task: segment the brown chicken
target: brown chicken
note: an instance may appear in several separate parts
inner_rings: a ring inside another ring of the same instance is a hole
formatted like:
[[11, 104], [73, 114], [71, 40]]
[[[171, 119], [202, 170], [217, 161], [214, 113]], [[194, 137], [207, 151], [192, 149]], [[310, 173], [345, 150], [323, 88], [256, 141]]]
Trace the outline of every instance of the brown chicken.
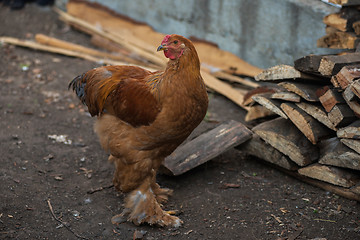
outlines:
[[203, 119], [207, 111], [208, 99], [205, 85], [200, 74], [200, 62], [196, 51], [191, 41], [181, 36], [173, 34], [166, 36], [157, 50], [163, 50], [165, 55], [169, 60], [165, 71], [151, 72], [135, 66], [107, 66], [93, 69], [75, 78], [69, 85], [88, 109], [92, 116], [98, 116], [94, 129], [99, 137], [102, 147], [110, 153], [109, 160], [115, 164], [115, 171], [113, 181], [116, 189], [128, 194], [125, 200], [125, 210], [113, 218], [115, 222], [120, 217], [132, 222], [137, 225], [144, 223], [161, 226], [180, 226], [182, 222], [179, 218], [170, 215], [161, 209], [161, 204], [167, 201], [173, 190], [160, 188], [156, 181], [156, 173], [164, 158], [171, 154], [189, 135]]

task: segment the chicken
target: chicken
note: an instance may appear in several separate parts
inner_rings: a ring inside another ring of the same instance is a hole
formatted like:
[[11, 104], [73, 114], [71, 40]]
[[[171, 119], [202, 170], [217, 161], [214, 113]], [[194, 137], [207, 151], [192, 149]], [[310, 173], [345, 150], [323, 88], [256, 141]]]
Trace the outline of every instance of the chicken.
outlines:
[[178, 217], [170, 215], [161, 209], [162, 204], [166, 202], [173, 190], [160, 188], [156, 181], [156, 173], [164, 159], [176, 149], [202, 121], [206, 113], [208, 104], [208, 98], [205, 85], [200, 74], [200, 62], [196, 51], [191, 41], [182, 36], [173, 34], [165, 36], [157, 51], [163, 50], [165, 55], [169, 60], [164, 71], [151, 72], [136, 66], [106, 66], [93, 69], [73, 79], [69, 85], [76, 93], [79, 98], [88, 108], [90, 114], [97, 117], [94, 128], [100, 140], [101, 146], [110, 153], [109, 160], [114, 163], [115, 167], [113, 182], [116, 189], [127, 194], [125, 201], [125, 210], [120, 214], [114, 217], [114, 221], [119, 218], [125, 219], [137, 225], [145, 223], [152, 225], [178, 227], [183, 223]]

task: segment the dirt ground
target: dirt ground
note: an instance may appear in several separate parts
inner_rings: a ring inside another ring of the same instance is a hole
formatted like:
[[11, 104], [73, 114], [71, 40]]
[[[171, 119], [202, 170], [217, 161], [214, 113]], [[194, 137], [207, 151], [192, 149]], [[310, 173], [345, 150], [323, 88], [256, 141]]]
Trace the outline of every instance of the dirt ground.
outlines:
[[[124, 195], [107, 186], [111, 185], [113, 166], [107, 162], [107, 154], [102, 150], [92, 128], [93, 120], [72, 93], [67, 90], [67, 84], [74, 76], [99, 65], [88, 61], [6, 45], [0, 45], [0, 165], [0, 239], [75, 239], [79, 236], [88, 239], [133, 239], [134, 234], [140, 239], [310, 239], [318, 238], [331, 239], [360, 239], [360, 204], [298, 181], [251, 157], [234, 149], [183, 175], [176, 177], [158, 175], [158, 181], [162, 186], [172, 188], [174, 194], [164, 208], [168, 210], [177, 210], [185, 225], [177, 229], [159, 228], [147, 226], [136, 226], [128, 222], [115, 226], [110, 221], [112, 216], [121, 212]], [[0, 35], [32, 39], [37, 32], [89, 46], [90, 37], [71, 29], [61, 22], [49, 8], [41, 8], [34, 4], [30, 4], [20, 11], [12, 11], [7, 7], [0, 6]], [[197, 134], [214, 127], [219, 122], [230, 119], [243, 121], [244, 112], [225, 98], [210, 93], [210, 117], [215, 122], [204, 122], [195, 130]], [[92, 193], [87, 192], [101, 187], [105, 189]], [[58, 222], [51, 214], [51, 208], [55, 216], [63, 223]], [[230, 183], [237, 188], [225, 188]], [[67, 135], [68, 139], [61, 139], [61, 135]]]

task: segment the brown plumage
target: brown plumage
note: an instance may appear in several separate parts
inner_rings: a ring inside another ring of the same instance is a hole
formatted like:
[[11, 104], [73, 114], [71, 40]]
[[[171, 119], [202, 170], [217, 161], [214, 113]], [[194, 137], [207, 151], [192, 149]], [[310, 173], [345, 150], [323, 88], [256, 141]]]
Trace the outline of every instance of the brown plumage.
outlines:
[[116, 168], [113, 180], [115, 186], [118, 190], [129, 193], [125, 201], [125, 210], [120, 215], [113, 217], [114, 221], [120, 216], [136, 224], [147, 223], [151, 225], [168, 226], [178, 226], [182, 223], [180, 219], [165, 212], [160, 207], [162, 203], [166, 202], [172, 191], [168, 189], [161, 189], [156, 182], [156, 173], [164, 158], [173, 152], [189, 135], [205, 116], [208, 103], [208, 99], [205, 86], [200, 73], [200, 63], [195, 49], [191, 41], [181, 36], [173, 34], [165, 37], [157, 51], [164, 50], [164, 55], [170, 59], [164, 72], [151, 72], [138, 67], [130, 66], [112, 66], [100, 67], [89, 71], [75, 78], [69, 85], [76, 93], [83, 103], [87, 105], [89, 111], [92, 116], [98, 116], [95, 126], [95, 130], [99, 137], [102, 147], [110, 153], [109, 161], [114, 162]]

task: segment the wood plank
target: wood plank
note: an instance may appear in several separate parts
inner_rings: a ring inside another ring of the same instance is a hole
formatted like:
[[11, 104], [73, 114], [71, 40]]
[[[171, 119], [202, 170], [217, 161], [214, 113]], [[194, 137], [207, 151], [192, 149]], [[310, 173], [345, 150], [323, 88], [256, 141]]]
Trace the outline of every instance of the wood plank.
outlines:
[[360, 120], [356, 120], [349, 125], [345, 127], [341, 128], [337, 131], [337, 137], [340, 138], [357, 139], [359, 139], [360, 141]]
[[253, 104], [255, 105], [250, 106], [245, 117], [245, 121], [248, 122], [259, 119], [269, 117], [275, 116], [276, 114], [263, 106], [258, 104]]
[[299, 70], [299, 71], [311, 74], [320, 75], [319, 71], [318, 71], [320, 64], [320, 62], [323, 56], [321, 55], [309, 55], [300, 58], [294, 61], [294, 65], [295, 69]]
[[298, 166], [286, 156], [270, 145], [264, 141], [256, 134], [254, 134], [251, 140], [248, 141], [243, 144], [242, 144], [237, 147], [236, 148], [248, 154], [256, 157], [270, 163], [291, 171], [294, 171], [298, 169]]
[[320, 102], [324, 108], [327, 112], [330, 112], [336, 104], [343, 103], [345, 103], [344, 99], [342, 97], [341, 93], [340, 93], [335, 89], [330, 88], [327, 90], [320, 96], [319, 97]]
[[313, 145], [310, 142], [290, 121], [280, 117], [263, 123], [262, 123], [254, 127], [252, 130], [258, 135], [266, 142], [275, 148], [279, 151], [286, 155], [299, 166], [304, 166], [309, 164], [313, 162], [318, 159], [318, 149]]
[[282, 82], [277, 84], [282, 87], [283, 87], [289, 91], [294, 93], [298, 95], [306, 100], [311, 102], [315, 102], [319, 101], [319, 98], [317, 97], [316, 90], [321, 87], [318, 85], [314, 85], [302, 83], [294, 82]]
[[308, 114], [330, 129], [336, 131], [337, 129], [334, 125], [330, 120], [327, 114], [322, 106], [319, 106], [317, 105], [304, 102], [299, 102], [301, 103], [296, 103], [296, 105]]
[[333, 184], [339, 186], [347, 188], [349, 188], [356, 185], [356, 184], [360, 182], [359, 176], [358, 175], [337, 167], [323, 165], [315, 163], [315, 164], [298, 169], [299, 174], [315, 179], [316, 179]]
[[346, 139], [344, 138], [339, 140], [345, 145], [353, 150], [359, 154], [360, 154], [360, 139]]
[[301, 72], [297, 70], [293, 67], [288, 65], [278, 65], [267, 69], [263, 71], [259, 74], [255, 76], [255, 80], [258, 81], [270, 81], [272, 82], [281, 81], [292, 79], [297, 80], [295, 79], [300, 79], [319, 80], [315, 77]]
[[329, 77], [338, 73], [344, 66], [349, 65], [360, 64], [360, 52], [356, 52], [352, 53], [349, 53], [345, 55], [330, 55], [322, 57], [318, 70], [318, 72], [324, 76]]
[[351, 83], [355, 80], [358, 79], [360, 79], [360, 65], [356, 65], [352, 64], [351, 65], [345, 66], [336, 74], [336, 80], [342, 89], [344, 89]]
[[231, 120], [203, 134], [179, 147], [169, 156], [165, 160], [163, 164], [174, 175], [180, 175], [208, 161], [229, 149], [234, 147], [250, 139], [253, 133], [241, 123]]
[[351, 123], [357, 119], [354, 113], [347, 104], [339, 104], [335, 106], [334, 106], [332, 110], [328, 113], [328, 116], [330, 120], [334, 125], [336, 127], [342, 127], [347, 125]]
[[328, 128], [323, 125], [304, 111], [295, 104], [293, 103], [282, 103], [281, 108], [298, 129], [308, 138], [311, 143], [315, 145], [316, 144], [322, 139], [332, 134], [332, 132]]
[[300, 102], [300, 96], [294, 93], [285, 91], [283, 92], [279, 92], [271, 94], [270, 97], [273, 99], [284, 100], [282, 101], [298, 102], [296, 103]]
[[288, 118], [286, 114], [282, 111], [280, 107], [281, 103], [280, 101], [276, 100], [270, 98], [271, 95], [269, 94], [259, 94], [261, 95], [256, 95], [252, 97], [252, 99], [269, 110], [282, 117], [286, 119]]
[[327, 165], [336, 166], [340, 167], [353, 169], [360, 170], [360, 155], [340, 142], [340, 140], [336, 137], [321, 141], [319, 145], [320, 150], [320, 154], [319, 163]]

